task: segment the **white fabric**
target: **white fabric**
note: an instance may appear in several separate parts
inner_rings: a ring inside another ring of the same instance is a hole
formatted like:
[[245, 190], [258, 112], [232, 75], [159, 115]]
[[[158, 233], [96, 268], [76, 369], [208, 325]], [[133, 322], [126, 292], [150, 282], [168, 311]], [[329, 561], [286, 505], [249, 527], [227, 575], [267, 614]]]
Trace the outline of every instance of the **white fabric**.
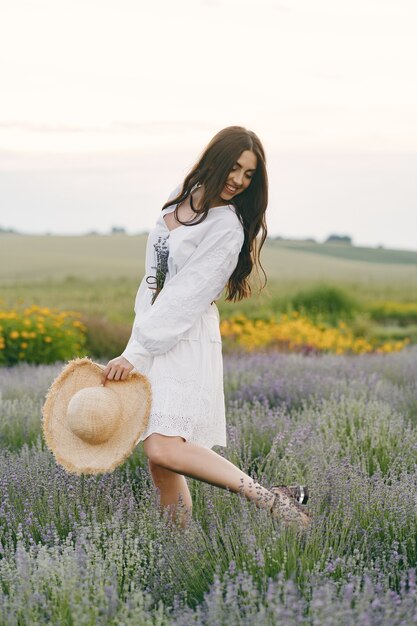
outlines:
[[[177, 435], [210, 448], [214, 445], [226, 445], [225, 409], [224, 402], [222, 349], [217, 305], [210, 303], [219, 298], [237, 264], [244, 237], [243, 228], [232, 205], [214, 207], [209, 210], [207, 217], [202, 223], [190, 226], [178, 226], [170, 231], [163, 216], [175, 209], [175, 204], [160, 212], [155, 228], [149, 232], [146, 250], [146, 270], [135, 299], [135, 318], [131, 336], [123, 355], [135, 368], [149, 378], [152, 388], [152, 405], [148, 428], [139, 440], [143, 440], [153, 432], [169, 435]], [[154, 246], [161, 237], [169, 246], [168, 269], [163, 288], [151, 306], [153, 291], [146, 281], [146, 276], [155, 276], [156, 256]], [[170, 199], [179, 193], [179, 186], [170, 194]]]

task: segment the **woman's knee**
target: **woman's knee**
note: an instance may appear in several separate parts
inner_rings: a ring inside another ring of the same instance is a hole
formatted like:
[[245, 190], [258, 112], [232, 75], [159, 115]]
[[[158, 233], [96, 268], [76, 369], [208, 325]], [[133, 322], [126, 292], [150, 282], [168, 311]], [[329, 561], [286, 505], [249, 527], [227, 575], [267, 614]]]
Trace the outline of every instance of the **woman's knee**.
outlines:
[[175, 452], [176, 442], [174, 440], [179, 439], [183, 442], [183, 438], [169, 437], [154, 433], [145, 439], [144, 444], [144, 451], [150, 463], [150, 469], [157, 466], [168, 468], [172, 467], [179, 454]]
[[168, 469], [161, 466], [152, 461], [148, 457], [148, 464], [152, 479], [155, 485], [161, 487], [166, 484], [170, 484], [169, 483], [172, 479], [173, 472]]

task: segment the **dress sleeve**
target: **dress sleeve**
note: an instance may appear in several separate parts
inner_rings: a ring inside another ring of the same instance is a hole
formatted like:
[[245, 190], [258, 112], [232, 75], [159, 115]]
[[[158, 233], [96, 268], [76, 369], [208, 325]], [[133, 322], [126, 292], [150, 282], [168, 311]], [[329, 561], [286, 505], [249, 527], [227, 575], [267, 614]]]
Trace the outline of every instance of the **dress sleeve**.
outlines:
[[168, 352], [192, 326], [203, 313], [207, 307], [221, 292], [235, 269], [244, 239], [243, 231], [239, 224], [211, 232], [197, 247], [177, 273], [167, 281], [150, 309], [139, 319], [135, 318], [131, 337], [123, 355], [137, 370], [147, 366], [149, 358]]

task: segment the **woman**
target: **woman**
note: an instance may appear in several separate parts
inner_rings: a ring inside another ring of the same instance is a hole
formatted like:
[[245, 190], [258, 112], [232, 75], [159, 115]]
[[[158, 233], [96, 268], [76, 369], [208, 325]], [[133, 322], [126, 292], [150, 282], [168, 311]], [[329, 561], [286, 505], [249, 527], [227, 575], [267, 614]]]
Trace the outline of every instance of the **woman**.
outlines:
[[[226, 446], [226, 435], [222, 351], [218, 309], [215, 303], [227, 283], [227, 301], [241, 300], [251, 294], [248, 278], [267, 235], [265, 216], [268, 194], [264, 149], [256, 134], [239, 126], [231, 126], [222, 130], [214, 136], [182, 184], [172, 192], [148, 238], [146, 254], [146, 274], [139, 287], [135, 303], [135, 319], [130, 340], [122, 355], [109, 361], [103, 374], [106, 380], [124, 380], [133, 368], [149, 377], [152, 388], [152, 405], [148, 427], [141, 437], [154, 484], [160, 491], [160, 507], [169, 507], [172, 517], [185, 526], [191, 513], [192, 502], [185, 475], [237, 493], [241, 492], [258, 506], [270, 509], [273, 515], [285, 522], [307, 527], [311, 518], [297, 501], [296, 488], [275, 487], [268, 491], [230, 462], [210, 449], [215, 445]], [[256, 237], [263, 230], [259, 250], [256, 250]]]

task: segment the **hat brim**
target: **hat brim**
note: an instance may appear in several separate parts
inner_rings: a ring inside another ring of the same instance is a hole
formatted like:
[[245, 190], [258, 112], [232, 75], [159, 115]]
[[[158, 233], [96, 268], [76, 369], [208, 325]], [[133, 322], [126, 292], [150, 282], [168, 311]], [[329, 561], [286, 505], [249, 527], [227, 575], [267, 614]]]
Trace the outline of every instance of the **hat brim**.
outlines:
[[99, 444], [89, 444], [74, 434], [69, 428], [66, 421], [67, 409], [70, 400], [77, 391], [87, 387], [101, 386], [103, 379], [103, 366], [86, 357], [75, 359], [69, 362], [53, 382], [47, 394], [42, 410], [42, 424], [45, 441], [58, 463], [71, 473], [80, 474], [94, 474], [111, 472], [119, 465], [124, 462], [133, 451], [141, 435], [147, 427], [151, 407], [152, 393], [149, 379], [138, 372], [131, 372], [126, 380], [116, 381], [106, 380], [106, 387], [116, 391], [122, 404], [121, 419], [120, 423], [112, 435], [106, 442]]

